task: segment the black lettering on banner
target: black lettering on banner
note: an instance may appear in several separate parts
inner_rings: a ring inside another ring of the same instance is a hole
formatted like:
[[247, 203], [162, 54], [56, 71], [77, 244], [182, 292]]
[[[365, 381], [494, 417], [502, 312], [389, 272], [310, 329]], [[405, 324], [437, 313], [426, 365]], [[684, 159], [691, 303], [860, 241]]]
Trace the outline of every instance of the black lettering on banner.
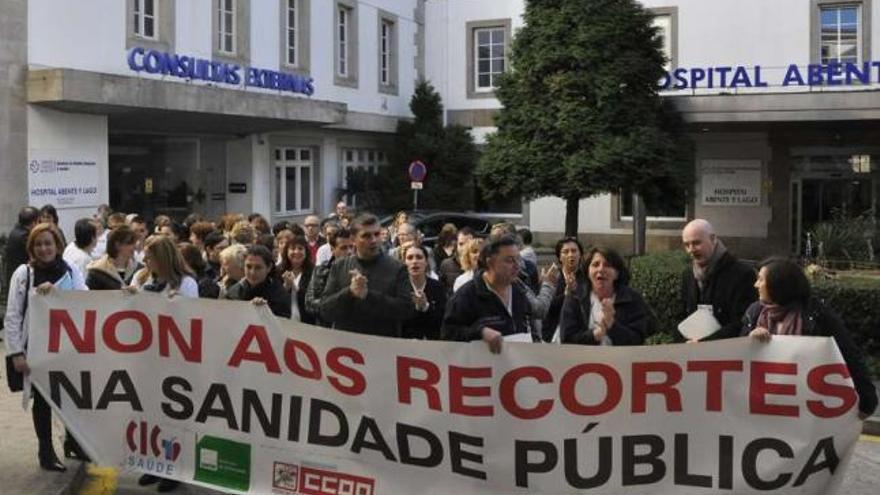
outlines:
[[773, 480], [764, 480], [760, 478], [757, 469], [757, 459], [762, 450], [773, 450], [782, 458], [790, 459], [795, 457], [791, 447], [782, 440], [770, 438], [759, 438], [747, 444], [744, 450], [742, 460], [742, 470], [743, 476], [747, 484], [754, 489], [766, 491], [778, 489], [786, 485], [793, 475], [790, 473], [783, 473]]
[[[238, 424], [236, 419], [235, 412], [227, 389], [224, 384], [215, 383], [210, 386], [200, 409], [195, 419], [196, 422], [205, 423], [209, 417], [214, 417], [226, 419], [228, 427], [232, 430], [238, 430]], [[214, 408], [213, 406], [218, 398], [220, 401], [220, 408]]]
[[[666, 475], [666, 464], [659, 458], [666, 448], [662, 437], [655, 435], [633, 435], [622, 437], [622, 486], [627, 486], [656, 483]], [[651, 465], [651, 470], [645, 474], [636, 474], [636, 465]], [[650, 448], [647, 453], [636, 454], [636, 446], [646, 446]]]
[[599, 438], [598, 467], [595, 475], [586, 478], [581, 476], [578, 469], [577, 439], [566, 439], [564, 442], [564, 460], [566, 481], [574, 488], [583, 489], [595, 488], [606, 484], [611, 477], [613, 464], [612, 457], [612, 437], [604, 436]]
[[80, 371], [80, 391], [78, 392], [75, 385], [71, 382], [64, 372], [60, 371], [49, 371], [48, 375], [50, 387], [50, 395], [52, 400], [59, 408], [64, 409], [61, 401], [60, 388], [64, 389], [66, 394], [78, 409], [92, 409], [92, 400], [91, 375], [89, 371]]
[[[187, 392], [192, 392], [192, 386], [184, 377], [171, 376], [164, 379], [162, 383], [162, 387], [163, 395], [172, 402], [162, 402], [161, 407], [164, 414], [170, 418], [178, 420], [185, 420], [192, 416], [194, 412], [194, 404], [187, 396], [175, 390], [175, 386], [181, 388]], [[175, 410], [174, 404], [180, 405], [180, 410]]]
[[302, 397], [298, 396], [290, 396], [290, 412], [288, 420], [288, 440], [294, 442], [299, 442], [300, 437], [300, 433], [302, 410]]
[[[529, 473], [547, 473], [553, 470], [558, 461], [558, 453], [556, 448], [552, 442], [540, 441], [531, 441], [515, 440], [515, 469], [516, 485], [519, 487], [529, 488]], [[541, 461], [533, 462], [529, 462], [529, 454], [534, 452], [542, 455]]]
[[[334, 404], [329, 402], [313, 398], [310, 402], [308, 439], [309, 444], [326, 446], [331, 447], [339, 447], [345, 445], [348, 439], [349, 431], [348, 421], [343, 410]], [[338, 432], [334, 435], [326, 435], [321, 433], [322, 419], [325, 412], [329, 413], [336, 418], [338, 425]]]
[[719, 448], [720, 452], [719, 457], [719, 489], [733, 490], [733, 479], [734, 449], [733, 436], [723, 435], [719, 437]]
[[[411, 465], [425, 467], [435, 467], [441, 464], [443, 460], [444, 451], [442, 443], [438, 437], [428, 430], [417, 426], [400, 423], [397, 423], [396, 430], [398, 449], [401, 463]], [[423, 439], [428, 445], [428, 455], [424, 457], [417, 457], [412, 454], [410, 439], [414, 437]]]
[[[834, 475], [840, 461], [834, 446], [833, 437], [827, 437], [820, 440], [800, 474], [798, 476], [793, 486], [796, 487], [803, 485], [809, 476], [827, 469], [829, 470], [830, 475]], [[824, 461], [816, 463], [820, 454], [824, 454]]]
[[484, 457], [480, 454], [463, 450], [462, 445], [474, 446], [482, 448], [484, 441], [482, 438], [467, 435], [455, 432], [449, 432], [450, 457], [452, 472], [477, 479], [486, 480], [487, 476], [486, 472], [464, 466], [464, 461], [467, 461], [482, 465]]
[[251, 421], [252, 413], [256, 413], [261, 429], [265, 436], [276, 439], [280, 437], [282, 405], [283, 396], [279, 393], [272, 393], [271, 416], [271, 420], [259, 396], [258, 391], [251, 389], [243, 389], [242, 394], [242, 432], [251, 432]]
[[688, 434], [676, 434], [674, 437], [674, 483], [677, 485], [711, 488], [713, 484], [712, 475], [705, 475], [693, 474], [688, 472], [689, 465], [688, 446]]
[[[114, 370], [110, 375], [106, 386], [96, 405], [97, 410], [107, 409], [110, 402], [127, 402], [134, 411], [142, 412], [143, 409], [131, 378], [125, 370]], [[121, 393], [115, 393], [117, 385], [121, 385], [123, 390]]]
[[[363, 416], [359, 424], [351, 446], [351, 451], [356, 454], [359, 454], [363, 448], [366, 448], [380, 452], [387, 460], [396, 462], [397, 460], [393, 452], [383, 436], [375, 420], [368, 416]], [[366, 438], [368, 434], [372, 437], [372, 442]]]

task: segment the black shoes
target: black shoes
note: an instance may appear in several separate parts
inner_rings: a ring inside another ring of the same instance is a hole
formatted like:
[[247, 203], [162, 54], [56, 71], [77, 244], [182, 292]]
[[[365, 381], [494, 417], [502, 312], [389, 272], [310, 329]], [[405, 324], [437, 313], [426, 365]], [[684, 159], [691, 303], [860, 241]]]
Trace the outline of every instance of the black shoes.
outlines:
[[65, 440], [63, 447], [65, 457], [86, 462], [91, 462], [90, 458], [73, 438], [68, 436]]
[[49, 453], [51, 454], [42, 454], [38, 456], [39, 460], [39, 464], [42, 469], [47, 471], [58, 472], [65, 472], [66, 468], [58, 459], [54, 452]]
[[144, 474], [138, 479], [138, 485], [144, 486], [158, 483], [157, 491], [160, 493], [166, 493], [172, 491], [180, 485], [180, 482], [175, 480], [167, 479], [152, 475]]
[[162, 479], [154, 475], [144, 474], [138, 480], [138, 485], [143, 486], [154, 484], [159, 482]]

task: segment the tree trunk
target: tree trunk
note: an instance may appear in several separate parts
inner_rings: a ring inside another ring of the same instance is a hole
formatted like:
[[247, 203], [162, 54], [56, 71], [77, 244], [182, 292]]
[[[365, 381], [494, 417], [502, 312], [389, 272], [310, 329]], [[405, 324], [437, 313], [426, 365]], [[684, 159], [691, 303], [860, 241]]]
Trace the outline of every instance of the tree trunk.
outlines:
[[579, 207], [580, 198], [574, 197], [576, 198], [566, 198], [565, 232], [565, 236], [570, 237], [577, 236]]
[[639, 194], [634, 193], [632, 197], [633, 205], [633, 255], [638, 256], [644, 255], [646, 251], [646, 210], [644, 202]]

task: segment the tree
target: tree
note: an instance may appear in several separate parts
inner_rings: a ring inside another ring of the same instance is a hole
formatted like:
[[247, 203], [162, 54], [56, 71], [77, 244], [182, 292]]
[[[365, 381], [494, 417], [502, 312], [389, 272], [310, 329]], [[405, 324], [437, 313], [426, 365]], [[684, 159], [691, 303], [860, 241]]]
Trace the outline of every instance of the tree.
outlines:
[[687, 184], [691, 162], [682, 159], [682, 141], [676, 114], [659, 98], [657, 85], [664, 73], [664, 57], [660, 50], [662, 42], [651, 25], [652, 15], [634, 0], [527, 0], [523, 28], [518, 31], [511, 48], [511, 69], [501, 77], [495, 93], [503, 106], [495, 120], [498, 131], [491, 135], [477, 170], [478, 184], [488, 196], [522, 195], [526, 201], [545, 196], [558, 196], [566, 201], [565, 235], [577, 234], [579, 200], [600, 193], [617, 192], [625, 186], [642, 195], [660, 195], [669, 184]]
[[465, 210], [473, 208], [473, 176], [477, 160], [477, 153], [472, 137], [464, 127], [456, 125], [443, 126], [443, 108], [440, 96], [428, 82], [420, 81], [417, 85], [409, 106], [414, 116], [414, 121], [399, 121], [393, 145], [387, 150], [389, 165], [381, 168], [373, 184], [378, 193], [377, 197], [381, 198], [381, 206], [390, 210], [409, 209], [413, 203], [408, 174], [409, 163], [418, 159], [427, 165], [428, 174], [424, 187], [419, 193], [419, 207], [427, 209], [446, 209]]

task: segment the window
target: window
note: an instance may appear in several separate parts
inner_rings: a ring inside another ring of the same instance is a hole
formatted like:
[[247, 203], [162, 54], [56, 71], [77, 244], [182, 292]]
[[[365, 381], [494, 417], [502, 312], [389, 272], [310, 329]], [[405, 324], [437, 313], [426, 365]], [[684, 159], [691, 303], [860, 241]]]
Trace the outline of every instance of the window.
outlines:
[[474, 74], [476, 91], [492, 91], [496, 86], [498, 76], [504, 72], [506, 63], [505, 54], [506, 33], [504, 27], [494, 27], [492, 28], [482, 28], [474, 30], [474, 44], [476, 65]]
[[236, 52], [236, 29], [235, 0], [220, 0], [217, 12], [217, 34], [218, 38], [217, 43], [217, 48], [219, 52], [233, 54]]
[[157, 15], [156, 10], [155, 0], [134, 0], [133, 12], [134, 18], [134, 32], [136, 36], [148, 39], [156, 39], [156, 19]]
[[[661, 198], [645, 198], [646, 215], [649, 220], [685, 220], [687, 215], [687, 198], [684, 191], [678, 190]], [[633, 194], [632, 190], [628, 188], [624, 188], [617, 197], [619, 204], [620, 219], [631, 221], [633, 216]]]
[[341, 77], [348, 77], [349, 73], [349, 49], [350, 27], [350, 11], [349, 7], [339, 6], [338, 12], [337, 35], [338, 46], [337, 59], [337, 74]]
[[286, 63], [293, 66], [299, 66], [299, 46], [297, 41], [299, 21], [300, 11], [297, 4], [299, 0], [287, 0], [286, 25]]
[[860, 22], [860, 5], [831, 5], [820, 8], [820, 64], [837, 63], [856, 63], [860, 61], [861, 44]]
[[657, 30], [657, 36], [662, 40], [662, 46], [661, 50], [666, 60], [664, 67], [665, 71], [670, 71], [672, 68], [673, 55], [672, 57], [672, 19], [671, 15], [656, 15], [653, 20], [652, 24]]
[[[376, 149], [350, 148], [342, 149], [344, 177], [344, 187], [347, 191], [352, 186], [357, 189], [355, 185], [349, 183], [349, 178], [354, 171], [359, 170], [364, 170], [369, 171], [372, 175], [378, 173], [378, 168], [387, 164], [385, 153]], [[355, 194], [350, 194], [346, 199], [349, 205], [356, 206], [358, 199]]]
[[300, 214], [312, 211], [313, 185], [312, 177], [313, 159], [312, 149], [306, 148], [277, 148], [275, 152], [274, 187], [274, 209], [276, 213], [287, 214]]
[[392, 46], [394, 23], [382, 19], [380, 33], [380, 83], [387, 86], [392, 84], [392, 79], [391, 75], [392, 67]]

